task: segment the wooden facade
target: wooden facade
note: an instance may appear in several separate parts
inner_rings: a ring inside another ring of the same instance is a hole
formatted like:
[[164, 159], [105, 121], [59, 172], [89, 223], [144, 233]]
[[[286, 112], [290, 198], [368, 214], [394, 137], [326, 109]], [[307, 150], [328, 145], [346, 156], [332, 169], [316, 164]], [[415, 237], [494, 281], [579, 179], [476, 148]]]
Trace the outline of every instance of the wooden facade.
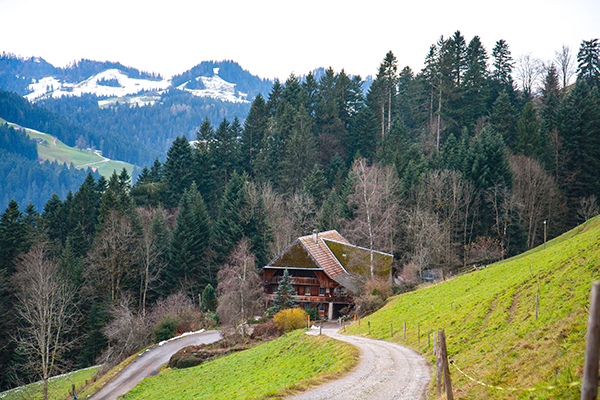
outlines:
[[[329, 319], [337, 318], [341, 309], [352, 304], [352, 299], [348, 291], [353, 289], [354, 275], [365, 271], [365, 249], [352, 245], [336, 231], [329, 231], [302, 237], [297, 239], [283, 252], [261, 269], [261, 277], [265, 290], [265, 300], [270, 304], [275, 298], [278, 286], [283, 276], [285, 270], [287, 270], [296, 295], [295, 299], [300, 307], [307, 309], [317, 308], [321, 317]], [[376, 252], [377, 268], [379, 275], [385, 275], [390, 273], [393, 256], [385, 253]]]

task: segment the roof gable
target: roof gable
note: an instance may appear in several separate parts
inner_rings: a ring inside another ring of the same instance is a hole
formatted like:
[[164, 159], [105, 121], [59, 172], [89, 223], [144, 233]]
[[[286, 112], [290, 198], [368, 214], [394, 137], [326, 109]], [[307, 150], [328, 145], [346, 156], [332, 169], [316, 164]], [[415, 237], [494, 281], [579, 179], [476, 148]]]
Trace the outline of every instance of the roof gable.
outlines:
[[274, 259], [268, 263], [267, 267], [284, 268], [300, 268], [321, 269], [321, 268], [305, 247], [299, 239], [297, 239], [285, 250]]
[[[338, 241], [325, 239], [324, 242], [335, 257], [346, 271], [351, 274], [366, 276], [370, 275], [371, 253], [369, 249]], [[385, 279], [389, 278], [393, 259], [393, 255], [373, 250], [373, 264], [374, 274], [379, 277]]]

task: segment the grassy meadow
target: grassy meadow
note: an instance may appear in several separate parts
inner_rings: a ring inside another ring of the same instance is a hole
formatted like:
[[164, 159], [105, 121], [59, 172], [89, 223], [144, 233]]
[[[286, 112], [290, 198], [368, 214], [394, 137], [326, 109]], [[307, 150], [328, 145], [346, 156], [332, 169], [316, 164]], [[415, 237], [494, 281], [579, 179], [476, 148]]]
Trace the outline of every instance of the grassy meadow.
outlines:
[[[361, 321], [361, 335], [404, 343], [425, 355], [434, 367], [433, 332], [439, 329], [445, 329], [449, 357], [463, 372], [479, 382], [474, 382], [451, 365], [450, 369], [456, 399], [578, 399], [583, 366], [590, 291], [592, 282], [600, 278], [600, 218], [595, 218], [567, 233], [527, 253], [451, 280], [392, 298], [382, 309]], [[358, 322], [346, 328], [347, 334], [358, 334]], [[434, 378], [428, 395], [435, 399]], [[536, 320], [536, 293], [539, 299], [538, 317]], [[404, 323], [407, 324], [406, 343], [404, 339]], [[395, 332], [391, 337], [391, 323]], [[369, 336], [368, 321], [371, 327]]]
[[242, 352], [236, 353], [192, 368], [184, 369], [163, 370], [158, 376], [145, 379], [126, 395], [125, 399], [130, 400], [153, 399], [151, 400], [172, 399], [184, 400], [189, 399], [201, 400], [215, 399], [255, 399], [278, 398], [296, 391], [336, 377], [349, 370], [355, 363], [358, 357], [358, 352], [354, 347], [346, 343], [337, 341], [325, 336], [306, 335], [303, 330], [297, 330], [271, 341]]
[[[25, 131], [30, 138], [38, 138], [45, 141], [37, 144], [38, 155], [41, 161], [46, 161], [72, 164], [77, 168], [95, 167], [101, 175], [108, 179], [116, 169], [118, 174], [125, 167], [131, 176], [134, 166], [125, 162], [113, 160], [105, 161], [104, 158], [92, 152], [80, 149], [70, 147], [59, 140], [50, 135], [25, 128]], [[0, 118], [0, 123], [6, 123], [6, 121]], [[14, 127], [14, 124], [8, 124]]]
[[[70, 393], [73, 385], [78, 389], [84, 386], [86, 381], [91, 382], [96, 374], [100, 371], [101, 366], [96, 366], [86, 369], [80, 370], [51, 379], [49, 383], [48, 398], [54, 400], [61, 400], [70, 397]], [[37, 382], [32, 384], [24, 386], [0, 393], [0, 399], [5, 400], [37, 400], [43, 398], [43, 382]]]

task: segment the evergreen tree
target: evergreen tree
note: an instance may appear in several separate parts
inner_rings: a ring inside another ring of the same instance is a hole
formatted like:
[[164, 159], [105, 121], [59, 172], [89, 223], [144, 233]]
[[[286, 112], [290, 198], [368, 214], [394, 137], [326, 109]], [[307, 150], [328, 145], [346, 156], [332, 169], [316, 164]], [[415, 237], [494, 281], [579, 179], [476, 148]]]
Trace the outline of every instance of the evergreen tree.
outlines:
[[489, 127], [485, 127], [480, 133], [475, 136], [469, 148], [469, 152], [465, 164], [466, 168], [464, 175], [471, 179], [480, 192], [495, 185], [503, 185], [510, 188], [512, 184], [512, 174], [509, 164], [509, 159], [505, 144], [500, 136]]
[[170, 257], [168, 266], [165, 272], [166, 281], [163, 290], [169, 293], [175, 292], [178, 287], [182, 287], [191, 294], [199, 294], [199, 288], [209, 283], [215, 283], [216, 275], [208, 257], [208, 250], [211, 239], [211, 229], [209, 217], [202, 197], [194, 183], [189, 188], [185, 190], [181, 200], [176, 222], [170, 241]]
[[280, 180], [282, 188], [287, 191], [301, 188], [302, 181], [308, 174], [310, 169], [314, 166], [317, 159], [317, 145], [315, 137], [311, 132], [312, 120], [302, 105], [297, 115], [292, 134], [287, 143], [281, 164], [281, 169], [282, 175]]
[[590, 86], [597, 84], [600, 78], [600, 39], [592, 39], [588, 41], [583, 40], [580, 47], [577, 57], [578, 67], [578, 79], [585, 79]]
[[517, 154], [521, 154], [530, 157], [534, 157], [540, 160], [543, 155], [545, 150], [545, 142], [542, 137], [540, 130], [540, 124], [532, 102], [528, 102], [523, 109], [517, 125], [517, 145], [516, 150]]
[[514, 63], [511, 54], [508, 43], [503, 39], [497, 41], [492, 52], [492, 56], [494, 60], [493, 65], [493, 70], [491, 76], [492, 80], [498, 84], [500, 90], [504, 90], [508, 92], [513, 90], [513, 81], [511, 75]]
[[478, 36], [475, 36], [469, 44], [467, 51], [467, 55], [469, 66], [464, 79], [464, 98], [469, 100], [462, 109], [463, 125], [469, 127], [473, 127], [477, 121], [478, 118], [486, 114], [486, 101], [488, 97], [487, 72], [487, 53]]
[[201, 311], [208, 312], [215, 312], [217, 307], [217, 298], [215, 290], [211, 283], [207, 284], [202, 293]]
[[578, 79], [573, 90], [562, 103], [557, 114], [558, 131], [564, 142], [565, 149], [569, 155], [565, 167], [567, 173], [573, 176], [573, 180], [568, 184], [567, 195], [570, 205], [576, 204], [579, 199], [600, 193], [600, 136], [600, 105], [598, 89], [590, 90], [586, 80]]
[[316, 204], [319, 205], [321, 204], [324, 198], [327, 186], [327, 181], [324, 170], [320, 166], [319, 164], [315, 164], [309, 175], [303, 180], [302, 185], [303, 191], [310, 194], [314, 199]]
[[268, 113], [267, 106], [262, 96], [258, 93], [253, 102], [248, 115], [244, 123], [244, 127], [240, 147], [241, 152], [240, 156], [241, 166], [245, 169], [248, 174], [253, 174], [253, 167], [257, 156], [261, 150], [262, 141], [268, 126]]
[[216, 255], [217, 265], [222, 265], [233, 248], [234, 248], [244, 235], [244, 220], [241, 214], [242, 210], [246, 210], [248, 204], [246, 196], [245, 185], [246, 177], [234, 172], [226, 186], [219, 205], [217, 218], [215, 223], [214, 236], [214, 248]]
[[287, 309], [294, 308], [297, 304], [294, 298], [295, 292], [292, 284], [290, 280], [290, 276], [287, 268], [284, 272], [282, 280], [279, 282], [276, 295], [273, 301], [272, 314], [275, 314], [283, 309]]
[[192, 149], [185, 135], [181, 137], [177, 137], [167, 153], [167, 158], [164, 164], [164, 177], [166, 185], [166, 206], [170, 207], [174, 207], [178, 204], [179, 200], [185, 189], [189, 187], [194, 179], [192, 174], [194, 162]]
[[2, 275], [7, 279], [13, 274], [17, 257], [27, 251], [30, 245], [30, 239], [28, 236], [28, 228], [25, 222], [25, 218], [19, 209], [18, 202], [11, 200], [7, 208], [0, 218], [0, 275]]
[[516, 137], [515, 133], [516, 129], [516, 112], [510, 101], [508, 93], [504, 90], [503, 90], [495, 101], [493, 105], [492, 111], [489, 117], [489, 122], [496, 132], [501, 135], [505, 143], [512, 149], [516, 149]]

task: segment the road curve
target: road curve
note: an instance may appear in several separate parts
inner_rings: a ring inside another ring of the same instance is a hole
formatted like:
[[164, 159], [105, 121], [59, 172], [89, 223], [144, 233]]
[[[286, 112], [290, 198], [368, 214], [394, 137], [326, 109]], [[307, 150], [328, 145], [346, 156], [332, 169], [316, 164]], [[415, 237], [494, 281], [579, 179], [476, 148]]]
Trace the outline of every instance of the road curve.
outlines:
[[430, 380], [430, 368], [424, 357], [412, 350], [396, 343], [356, 336], [339, 335], [334, 328], [323, 329], [323, 333], [335, 339], [347, 342], [359, 348], [360, 356], [358, 366], [341, 378], [286, 399], [287, 400], [374, 400], [418, 400], [425, 399], [425, 392]]
[[213, 330], [186, 336], [164, 343], [162, 346], [156, 346], [140, 355], [111, 381], [105, 385], [102, 389], [88, 400], [115, 400], [124, 395], [146, 377], [152, 375], [156, 375], [163, 364], [167, 363], [171, 356], [179, 350], [187, 346], [212, 343], [222, 338], [220, 331]]

